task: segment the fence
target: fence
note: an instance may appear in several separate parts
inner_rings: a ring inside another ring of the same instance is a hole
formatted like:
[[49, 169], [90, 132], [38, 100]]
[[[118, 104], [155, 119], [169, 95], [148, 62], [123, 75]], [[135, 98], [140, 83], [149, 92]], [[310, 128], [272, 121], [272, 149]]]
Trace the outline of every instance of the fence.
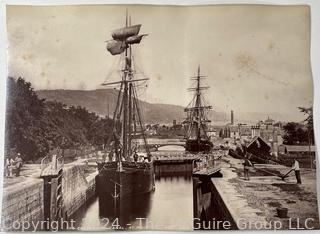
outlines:
[[207, 169], [212, 169], [221, 167], [220, 166], [220, 160], [222, 157], [222, 156], [226, 155], [227, 151], [225, 150], [218, 150], [214, 151], [210, 154], [206, 154], [200, 155], [199, 160], [195, 160], [193, 163], [193, 171], [195, 172]]

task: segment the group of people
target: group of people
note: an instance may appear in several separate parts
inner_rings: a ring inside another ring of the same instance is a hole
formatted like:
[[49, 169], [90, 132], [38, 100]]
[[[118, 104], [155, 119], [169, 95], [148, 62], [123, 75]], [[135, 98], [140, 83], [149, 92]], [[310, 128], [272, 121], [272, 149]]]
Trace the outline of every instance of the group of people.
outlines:
[[[281, 175], [282, 180], [283, 179], [287, 177], [292, 171], [294, 171], [296, 179], [298, 184], [301, 184], [301, 178], [299, 162], [295, 159], [294, 158], [291, 169], [284, 175]], [[244, 179], [246, 180], [250, 180], [249, 175], [250, 167], [254, 167], [253, 166], [250, 160], [249, 161], [250, 157], [246, 156], [243, 163], [244, 167]]]
[[5, 163], [5, 176], [8, 178], [12, 178], [13, 176], [13, 172], [15, 172], [15, 176], [18, 177], [20, 174], [20, 170], [22, 166], [23, 161], [19, 152], [16, 157], [13, 160], [13, 157], [7, 157]]
[[[244, 179], [249, 181], [250, 179], [249, 172], [250, 174], [250, 168], [254, 167], [251, 161], [250, 162], [251, 154], [247, 152], [247, 149], [245, 144], [242, 144], [240, 148], [240, 153], [244, 158], [243, 167], [244, 165]], [[291, 168], [285, 175], [281, 176], [283, 180], [286, 177], [293, 171], [295, 172], [295, 176], [298, 184], [301, 184], [301, 177], [299, 163], [296, 159], [293, 159]]]
[[[133, 152], [133, 153], [130, 158], [132, 162], [147, 162], [149, 161], [147, 156], [142, 155], [138, 155], [138, 154], [135, 149]], [[105, 152], [102, 156], [102, 160], [103, 162], [107, 161], [109, 162], [116, 161], [117, 159], [117, 155], [115, 151], [116, 150], [111, 150], [107, 155]], [[120, 160], [125, 161], [125, 159], [123, 158]], [[119, 151], [118, 154], [121, 154]]]
[[149, 162], [148, 156], [144, 155], [138, 155], [136, 151], [134, 151], [133, 157], [133, 161], [136, 162]]

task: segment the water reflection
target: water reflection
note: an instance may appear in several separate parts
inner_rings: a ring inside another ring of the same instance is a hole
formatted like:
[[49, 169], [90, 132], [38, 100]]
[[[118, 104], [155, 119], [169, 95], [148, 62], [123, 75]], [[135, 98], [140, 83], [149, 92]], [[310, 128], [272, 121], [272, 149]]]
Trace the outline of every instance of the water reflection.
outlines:
[[141, 219], [146, 219], [150, 211], [151, 203], [151, 197], [153, 196], [153, 192], [145, 194], [133, 196], [125, 198], [120, 199], [114, 198], [110, 195], [110, 197], [106, 196], [105, 198], [98, 198], [99, 202], [99, 216], [101, 220], [112, 221], [118, 219], [118, 223], [122, 228], [126, 229], [131, 227], [135, 223]]
[[158, 151], [177, 151], [182, 152], [180, 151], [185, 151], [185, 148], [182, 146], [169, 145], [165, 146], [162, 146], [158, 148]]
[[[79, 212], [73, 217], [79, 230], [98, 231], [105, 231], [117, 229], [150, 230], [192, 230], [193, 220], [193, 211], [192, 182], [191, 171], [185, 171], [184, 174], [178, 175], [171, 169], [166, 168], [172, 173], [167, 172], [158, 174], [155, 182], [156, 190], [148, 194], [136, 196], [130, 198], [122, 199], [120, 203], [115, 203], [111, 195], [101, 200], [97, 198], [90, 204]], [[166, 170], [163, 169], [158, 171], [164, 172]], [[186, 167], [183, 165], [183, 171]], [[174, 168], [177, 169], [177, 164]]]
[[177, 177], [182, 177], [186, 179], [186, 180], [191, 178], [192, 164], [193, 163], [190, 163], [186, 164], [182, 164], [162, 165], [157, 165], [155, 168], [155, 178], [157, 179], [166, 178], [171, 179]]

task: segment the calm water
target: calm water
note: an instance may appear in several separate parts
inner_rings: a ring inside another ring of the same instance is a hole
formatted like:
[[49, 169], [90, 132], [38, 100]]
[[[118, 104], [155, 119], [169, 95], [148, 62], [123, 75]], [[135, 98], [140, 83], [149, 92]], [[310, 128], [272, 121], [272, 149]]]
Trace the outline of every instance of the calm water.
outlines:
[[159, 147], [158, 151], [159, 149], [160, 153], [162, 150], [162, 152], [167, 151], [177, 151], [182, 152], [180, 151], [185, 151], [185, 148], [181, 146], [173, 146], [167, 145], [169, 146], [165, 146]]
[[114, 207], [112, 202], [109, 204], [99, 204], [99, 199], [96, 198], [83, 208], [72, 218], [76, 221], [75, 225], [79, 230], [94, 231], [111, 231], [115, 229], [152, 230], [192, 230], [193, 220], [193, 204], [192, 179], [190, 171], [180, 176], [168, 175], [167, 172], [165, 177], [161, 175], [157, 175], [156, 184], [156, 190], [148, 195], [137, 196], [121, 202], [120, 215], [114, 217], [113, 213]]

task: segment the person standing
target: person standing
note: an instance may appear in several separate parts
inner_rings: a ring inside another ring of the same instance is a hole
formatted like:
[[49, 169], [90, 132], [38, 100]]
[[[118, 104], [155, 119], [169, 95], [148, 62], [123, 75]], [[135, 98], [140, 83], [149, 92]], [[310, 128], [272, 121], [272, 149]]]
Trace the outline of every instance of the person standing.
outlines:
[[5, 177], [8, 178], [10, 174], [9, 169], [10, 163], [10, 159], [8, 156], [5, 160]]
[[245, 160], [243, 164], [244, 166], [244, 174], [245, 180], [249, 180], [248, 181], [250, 180], [249, 173], [250, 168], [252, 165], [252, 164], [249, 159], [248, 156], [245, 156]]
[[138, 155], [136, 151], [134, 151], [133, 158], [134, 162], [138, 162], [139, 155]]
[[15, 165], [14, 167], [14, 161], [11, 157], [7, 157], [6, 160], [5, 168], [6, 170], [6, 177], [8, 178], [12, 178], [13, 167], [14, 169]]
[[[102, 155], [101, 159], [102, 157], [102, 162], [105, 162], [107, 157], [107, 153], [105, 152], [104, 151]], [[110, 153], [109, 152], [109, 154], [110, 154]]]
[[18, 177], [20, 174], [20, 172], [22, 165], [23, 160], [22, 159], [20, 153], [18, 153], [15, 159], [15, 168], [16, 176]]
[[[111, 150], [108, 155], [108, 162], [112, 162], [114, 157], [114, 152], [115, 151]], [[105, 161], [105, 157], [104, 156], [103, 163]]]
[[301, 184], [302, 183], [301, 180], [300, 170], [299, 163], [295, 158], [292, 166], [292, 170], [296, 171], [295, 172], [296, 179], [298, 184]]

